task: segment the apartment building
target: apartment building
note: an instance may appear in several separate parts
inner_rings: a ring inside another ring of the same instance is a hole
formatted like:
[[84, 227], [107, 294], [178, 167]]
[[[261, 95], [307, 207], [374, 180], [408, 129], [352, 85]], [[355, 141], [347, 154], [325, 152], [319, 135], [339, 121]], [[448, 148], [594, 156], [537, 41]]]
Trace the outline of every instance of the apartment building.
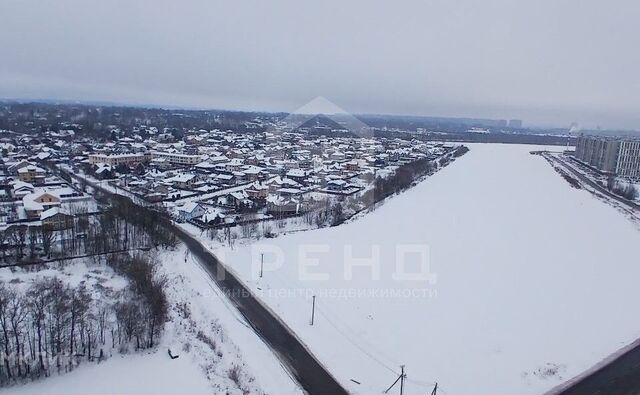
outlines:
[[640, 179], [640, 141], [621, 141], [616, 168], [616, 174], [633, 179]]
[[581, 136], [577, 139], [575, 157], [579, 160], [605, 173], [615, 174], [624, 177], [636, 179], [640, 179], [640, 140], [625, 140], [594, 136]]
[[143, 162], [147, 162], [153, 159], [163, 159], [171, 164], [192, 166], [201, 162], [202, 158], [200, 155], [191, 155], [180, 153], [175, 153], [156, 151], [150, 151], [152, 152], [140, 153], [106, 154], [102, 153], [89, 155], [89, 162], [93, 165], [100, 163], [107, 164], [114, 167], [123, 164], [129, 165]]
[[202, 158], [200, 155], [193, 155], [178, 153], [163, 152], [157, 151], [153, 151], [152, 154], [153, 158], [161, 158], [165, 159], [172, 164], [185, 165], [189, 165], [193, 166], [201, 162]]
[[100, 163], [107, 164], [114, 167], [123, 164], [135, 164], [140, 163], [146, 161], [150, 159], [148, 154], [136, 153], [126, 153], [124, 154], [93, 154], [89, 155], [89, 162], [94, 165]]

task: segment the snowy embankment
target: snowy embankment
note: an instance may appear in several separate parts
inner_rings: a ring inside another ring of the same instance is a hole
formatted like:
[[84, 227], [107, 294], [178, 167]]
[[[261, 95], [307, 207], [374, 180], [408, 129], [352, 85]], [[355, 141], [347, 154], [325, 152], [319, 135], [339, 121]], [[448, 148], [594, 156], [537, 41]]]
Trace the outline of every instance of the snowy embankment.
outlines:
[[168, 297], [172, 304], [171, 321], [167, 325], [161, 351], [169, 348], [182, 359], [190, 359], [193, 368], [204, 372], [209, 381], [210, 389], [215, 393], [244, 394], [303, 394], [298, 385], [289, 375], [272, 352], [255, 333], [236, 309], [220, 291], [204, 269], [200, 267], [198, 261], [181, 246], [177, 251], [163, 255], [163, 271], [168, 277]]
[[[640, 336], [640, 317], [624, 309], [629, 300], [640, 299], [637, 279], [640, 275], [635, 246], [640, 244], [640, 232], [615, 209], [593, 198], [587, 191], [574, 189], [542, 158], [528, 153], [538, 147], [510, 145], [471, 145], [471, 151], [440, 172], [361, 218], [338, 227], [298, 233], [233, 248], [220, 247], [215, 251], [300, 337], [348, 390], [360, 394], [381, 393], [395, 380], [402, 364], [407, 368], [406, 394], [427, 393], [435, 381], [446, 394], [536, 394], [549, 389], [574, 376]], [[429, 275], [419, 279], [398, 279], [397, 257], [407, 251], [407, 272], [416, 270], [419, 254], [426, 246], [429, 258]], [[378, 253], [380, 270], [379, 279], [362, 260], [345, 273], [345, 255], [369, 260]], [[316, 295], [315, 324], [310, 326], [312, 295]], [[260, 252], [264, 252], [264, 277], [258, 278]]]

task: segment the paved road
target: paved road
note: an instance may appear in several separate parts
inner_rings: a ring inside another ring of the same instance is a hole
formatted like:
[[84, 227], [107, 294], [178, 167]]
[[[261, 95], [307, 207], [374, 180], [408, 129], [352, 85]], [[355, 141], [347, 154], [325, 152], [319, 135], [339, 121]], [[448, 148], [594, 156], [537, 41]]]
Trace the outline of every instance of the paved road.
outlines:
[[[278, 357], [307, 394], [339, 395], [348, 393], [295, 335], [293, 331], [262, 303], [231, 273], [227, 271], [222, 263], [193, 237], [175, 225], [169, 225], [174, 233], [184, 242], [191, 252], [202, 264], [220, 288], [244, 317], [254, 330], [266, 343]], [[86, 183], [110, 196], [112, 193], [96, 183]], [[72, 177], [79, 178], [76, 174], [67, 173]], [[140, 207], [141, 211], [151, 209]]]
[[[633, 395], [640, 394], [640, 343], [624, 351], [619, 355], [598, 368], [588, 372], [549, 392], [553, 394], [574, 395]], [[548, 158], [563, 167], [582, 182], [594, 188], [599, 192], [617, 201], [634, 210], [638, 210], [640, 206], [612, 193], [584, 175], [565, 162], [549, 154]]]
[[570, 172], [582, 182], [587, 184], [608, 197], [615, 200], [620, 203], [634, 210], [640, 210], [640, 205], [630, 201], [624, 198], [613, 193], [601, 185], [586, 176], [568, 164], [563, 160], [549, 154], [547, 157], [556, 163], [562, 166]]
[[[250, 292], [244, 285], [224, 268], [220, 261], [196, 240], [181, 229], [175, 228], [176, 234], [186, 244], [190, 251], [202, 263], [221, 290], [225, 293], [255, 331], [271, 348], [285, 365], [307, 393], [312, 394], [334, 395], [347, 394], [347, 392], [319, 362], [294, 334], [292, 330], [277, 317], [256, 298]], [[224, 273], [223, 277], [218, 273]]]

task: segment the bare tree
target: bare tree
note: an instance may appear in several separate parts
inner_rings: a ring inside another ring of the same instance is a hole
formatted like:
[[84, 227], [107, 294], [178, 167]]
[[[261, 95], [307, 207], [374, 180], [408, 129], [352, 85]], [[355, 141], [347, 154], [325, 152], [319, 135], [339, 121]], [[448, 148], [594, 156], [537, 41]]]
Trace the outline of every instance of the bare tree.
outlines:
[[47, 346], [45, 342], [45, 337], [46, 325], [45, 321], [47, 308], [49, 304], [49, 300], [48, 283], [44, 280], [36, 280], [32, 285], [27, 292], [28, 307], [35, 330], [35, 335], [37, 338], [37, 352], [40, 370], [44, 372], [46, 368], [44, 362], [44, 355], [47, 351]]
[[0, 261], [4, 261], [5, 259], [5, 252], [7, 240], [8, 240], [8, 236], [7, 231], [3, 230], [0, 230]]
[[9, 306], [11, 300], [15, 297], [14, 293], [5, 286], [4, 282], [0, 282], [0, 329], [2, 332], [2, 344], [4, 349], [3, 356], [3, 361], [5, 369], [5, 373], [10, 380], [13, 376], [10, 361], [11, 352], [12, 352], [10, 339]]
[[30, 226], [29, 228], [28, 226], [28, 243], [30, 256], [31, 258], [35, 257], [36, 252], [36, 248], [39, 243], [39, 237], [40, 231], [39, 227], [34, 226]]
[[17, 261], [23, 257], [24, 253], [25, 242], [26, 236], [26, 226], [13, 226], [8, 228], [10, 240], [14, 247], [15, 248], [16, 258]]
[[85, 320], [90, 309], [92, 299], [84, 284], [82, 284], [76, 289], [69, 289], [70, 301], [70, 306], [69, 310], [70, 314], [69, 337], [69, 352], [72, 356], [74, 352], [74, 342], [76, 335], [76, 329], [80, 321], [81, 324]]
[[41, 242], [44, 253], [49, 259], [51, 255], [51, 249], [52, 245], [55, 241], [56, 236], [55, 232], [48, 227], [44, 226], [41, 229]]
[[15, 345], [14, 350], [14, 358], [18, 376], [22, 376], [23, 373], [21, 360], [24, 355], [24, 346], [21, 341], [23, 335], [24, 323], [27, 313], [26, 304], [22, 295], [12, 292], [11, 294], [11, 298], [8, 302], [8, 314], [12, 332], [14, 336]]

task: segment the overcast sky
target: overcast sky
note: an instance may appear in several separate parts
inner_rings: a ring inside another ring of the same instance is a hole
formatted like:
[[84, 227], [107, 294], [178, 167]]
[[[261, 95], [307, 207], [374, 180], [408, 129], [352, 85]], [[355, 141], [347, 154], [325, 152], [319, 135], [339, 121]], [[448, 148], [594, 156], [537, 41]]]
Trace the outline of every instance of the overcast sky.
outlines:
[[394, 1], [360, 0], [285, 1], [245, 0], [0, 0], [0, 97], [105, 101], [171, 106], [292, 111], [317, 96], [323, 96], [348, 111], [355, 112], [524, 119], [527, 124], [553, 124], [566, 127], [575, 120], [585, 127], [640, 128], [640, 2], [633, 0], [419, 0]]

